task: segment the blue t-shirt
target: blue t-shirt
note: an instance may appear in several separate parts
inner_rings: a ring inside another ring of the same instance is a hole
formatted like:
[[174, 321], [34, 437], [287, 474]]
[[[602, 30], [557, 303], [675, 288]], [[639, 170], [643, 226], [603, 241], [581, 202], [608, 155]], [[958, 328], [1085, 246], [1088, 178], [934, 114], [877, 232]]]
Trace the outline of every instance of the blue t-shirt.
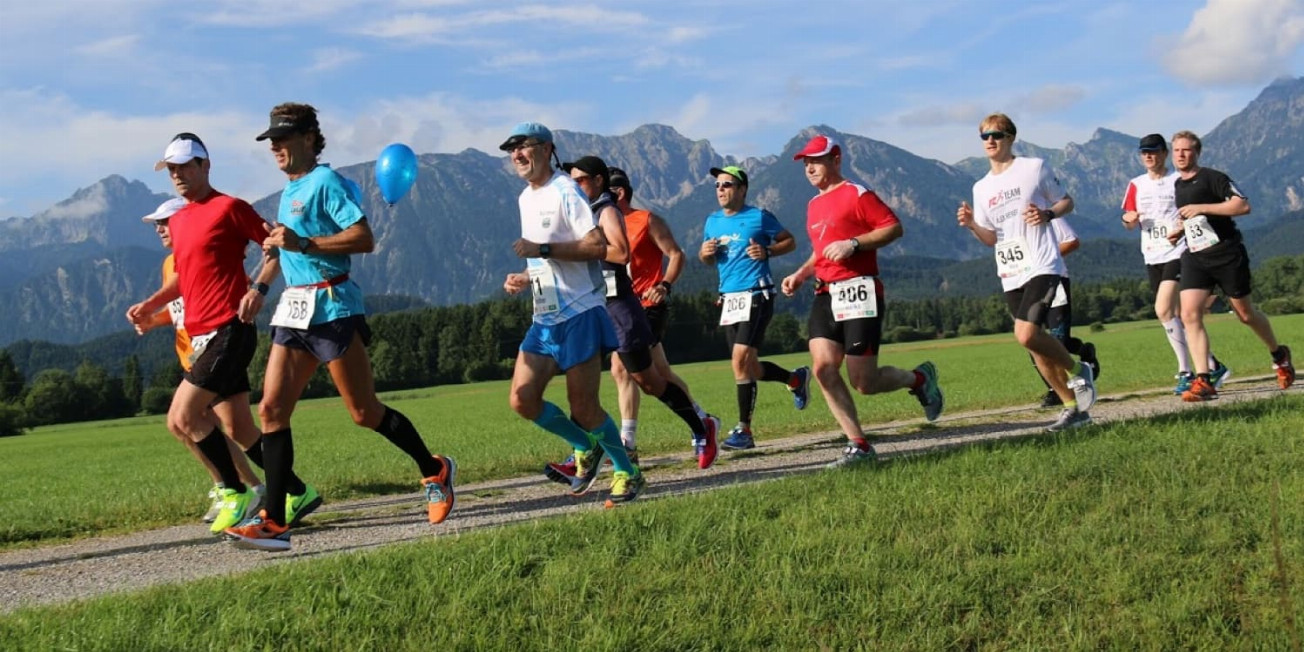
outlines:
[[738, 213], [727, 217], [721, 209], [708, 216], [704, 227], [703, 242], [716, 238], [718, 243], [715, 257], [719, 278], [719, 293], [727, 293], [754, 290], [772, 292], [774, 285], [768, 260], [752, 260], [745, 251], [752, 240], [763, 246], [770, 246], [778, 234], [785, 230], [774, 215], [767, 210], [745, 205]]
[[[360, 197], [356, 185], [324, 164], [320, 164], [306, 175], [288, 183], [283, 191], [278, 211], [277, 223], [294, 231], [301, 237], [318, 237], [335, 235], [366, 218], [359, 204]], [[311, 285], [347, 274], [351, 268], [351, 256], [343, 254], [325, 254], [310, 250], [305, 254], [282, 248], [280, 256], [281, 269], [287, 286]], [[365, 315], [363, 295], [359, 286], [351, 279], [332, 287], [317, 289], [315, 310], [310, 325], [316, 325], [355, 315]]]

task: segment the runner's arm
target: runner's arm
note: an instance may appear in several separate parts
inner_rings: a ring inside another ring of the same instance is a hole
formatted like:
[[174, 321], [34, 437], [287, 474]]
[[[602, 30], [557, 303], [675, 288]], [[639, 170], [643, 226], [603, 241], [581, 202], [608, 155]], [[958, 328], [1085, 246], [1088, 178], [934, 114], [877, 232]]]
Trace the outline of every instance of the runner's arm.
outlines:
[[599, 227], [602, 231], [606, 242], [604, 256], [602, 260], [609, 263], [620, 265], [628, 264], [630, 257], [628, 238], [624, 226], [623, 217], [618, 209], [609, 205], [604, 207], [599, 216]]
[[796, 243], [795, 239], [791, 233], [785, 229], [776, 234], [773, 240], [767, 249], [770, 257], [782, 255], [792, 252], [796, 249]]
[[[596, 227], [585, 234], [583, 238], [577, 241], [555, 242], [548, 243], [550, 250], [548, 258], [565, 261], [578, 261], [601, 260], [607, 255], [607, 244], [601, 227]], [[540, 249], [541, 243], [535, 243], [522, 238], [517, 240], [513, 245], [514, 252], [521, 258], [541, 258]]]
[[674, 285], [681, 273], [685, 263], [685, 255], [665, 221], [653, 213], [649, 218], [649, 233], [658, 247], [668, 260], [664, 278], [664, 282]]

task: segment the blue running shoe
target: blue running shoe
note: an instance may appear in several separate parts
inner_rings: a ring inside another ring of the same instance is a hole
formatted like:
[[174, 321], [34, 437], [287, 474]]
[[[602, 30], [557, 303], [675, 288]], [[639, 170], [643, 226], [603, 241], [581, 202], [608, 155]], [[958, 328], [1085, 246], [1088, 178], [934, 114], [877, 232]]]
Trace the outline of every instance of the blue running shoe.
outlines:
[[928, 421], [935, 421], [941, 414], [944, 408], [944, 395], [938, 383], [938, 375], [934, 363], [927, 361], [918, 366], [914, 370], [923, 376], [925, 382], [920, 388], [908, 390], [917, 398], [924, 410], [925, 416]]
[[1226, 365], [1219, 361], [1216, 368], [1210, 370], [1210, 379], [1212, 384], [1215, 389], [1221, 389], [1225, 381], [1231, 378], [1233, 372]]
[[809, 394], [810, 375], [811, 371], [808, 366], [804, 366], [798, 368], [793, 371], [793, 375], [798, 381], [798, 385], [794, 388], [790, 387], [793, 397], [794, 407], [798, 410], [804, 410], [808, 404]]
[[1181, 372], [1175, 377], [1177, 381], [1173, 394], [1181, 396], [1185, 392], [1189, 390], [1196, 377], [1194, 373], [1190, 372]]
[[721, 442], [721, 446], [728, 450], [745, 450], [754, 448], [755, 446], [753, 435], [750, 429], [738, 423], [731, 431], [728, 438]]

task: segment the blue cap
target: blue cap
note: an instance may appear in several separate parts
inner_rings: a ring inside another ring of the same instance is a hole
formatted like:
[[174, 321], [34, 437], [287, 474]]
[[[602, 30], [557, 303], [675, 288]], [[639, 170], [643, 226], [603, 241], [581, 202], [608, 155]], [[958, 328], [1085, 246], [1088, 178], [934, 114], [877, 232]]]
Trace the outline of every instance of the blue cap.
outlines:
[[536, 122], [522, 122], [515, 126], [507, 140], [500, 146], [501, 150], [508, 151], [531, 139], [540, 142], [554, 142], [551, 132], [546, 126]]

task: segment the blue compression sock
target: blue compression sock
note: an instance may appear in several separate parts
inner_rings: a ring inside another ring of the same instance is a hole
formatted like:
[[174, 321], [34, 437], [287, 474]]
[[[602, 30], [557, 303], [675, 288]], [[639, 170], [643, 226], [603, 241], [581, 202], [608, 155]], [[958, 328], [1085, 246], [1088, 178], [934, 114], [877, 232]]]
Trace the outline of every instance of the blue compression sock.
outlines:
[[[536, 425], [560, 437], [566, 441], [576, 450], [588, 450], [592, 446], [589, 434], [582, 428], [576, 424], [555, 404], [545, 401], [543, 411], [534, 421]], [[619, 435], [617, 431], [617, 440], [619, 443]]]
[[621, 440], [619, 430], [609, 414], [604, 422], [592, 435], [602, 447], [611, 460], [615, 471], [633, 474], [635, 469]]

